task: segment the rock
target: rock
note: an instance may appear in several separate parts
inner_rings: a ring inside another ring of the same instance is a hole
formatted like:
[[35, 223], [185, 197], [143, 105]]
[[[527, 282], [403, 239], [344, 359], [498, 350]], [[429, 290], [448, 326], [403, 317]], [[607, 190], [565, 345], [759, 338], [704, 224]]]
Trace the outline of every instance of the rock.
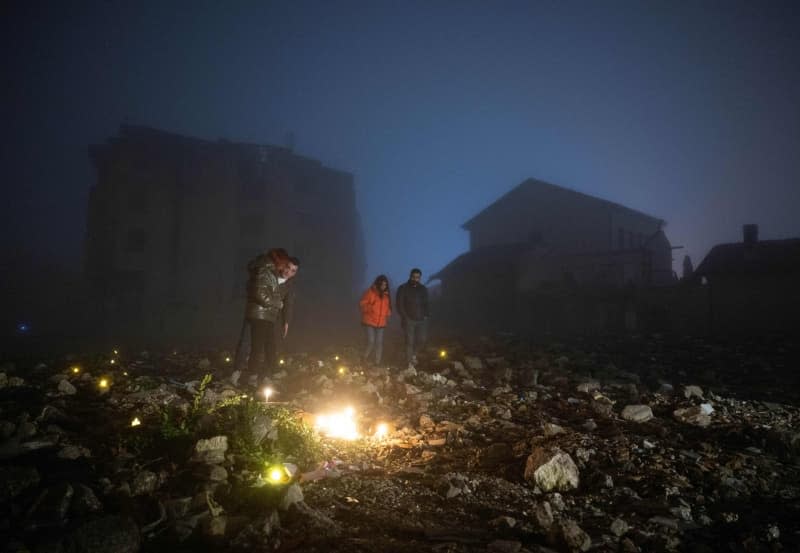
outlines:
[[592, 419], [588, 419], [582, 426], [585, 430], [591, 432], [597, 429], [598, 426], [597, 426], [596, 422]]
[[561, 535], [566, 545], [570, 551], [588, 551], [591, 547], [591, 539], [587, 533], [583, 531], [577, 523], [571, 519], [567, 519], [560, 523]]
[[136, 475], [131, 483], [131, 493], [133, 496], [148, 495], [152, 494], [157, 488], [159, 481], [158, 475], [150, 471], [145, 471], [140, 472]]
[[551, 437], [556, 435], [565, 433], [565, 429], [557, 424], [551, 423], [543, 423], [542, 428], [543, 432], [546, 437]]
[[536, 505], [534, 515], [537, 523], [540, 528], [546, 531], [550, 529], [554, 522], [554, 518], [551, 506], [549, 502], [545, 501]]
[[222, 435], [207, 439], [203, 439], [198, 441], [195, 446], [195, 451], [192, 461], [208, 464], [217, 464], [222, 463], [225, 459], [225, 453], [228, 448], [227, 436]]
[[428, 414], [422, 414], [419, 419], [419, 428], [424, 432], [432, 432], [435, 427], [435, 422]]
[[548, 451], [542, 448], [536, 448], [532, 454], [527, 459], [524, 476], [527, 481], [533, 482], [543, 491], [547, 492], [554, 491], [566, 491], [577, 488], [579, 484], [579, 471], [570, 455], [559, 450]]
[[99, 512], [103, 510], [103, 505], [97, 497], [92, 489], [85, 485], [81, 484], [75, 484], [73, 498], [70, 507], [70, 514], [75, 517], [81, 518], [91, 513]]
[[702, 389], [698, 386], [694, 385], [688, 385], [683, 388], [683, 394], [685, 398], [689, 399], [693, 397], [696, 397], [700, 399], [704, 399], [703, 393]]
[[708, 427], [711, 423], [711, 417], [703, 411], [702, 406], [687, 407], [689, 408], [676, 409], [673, 413], [674, 418], [681, 422], [701, 427]]
[[227, 524], [227, 517], [223, 515], [209, 518], [203, 525], [203, 532], [205, 536], [213, 539], [217, 538], [221, 538], [225, 536]]
[[464, 362], [467, 368], [471, 370], [483, 370], [483, 364], [480, 358], [476, 357], [467, 356], [464, 358]]
[[67, 445], [58, 452], [57, 456], [60, 458], [70, 460], [75, 460], [81, 457], [91, 457], [91, 451], [84, 447], [76, 445]]
[[8, 466], [0, 465], [0, 503], [6, 502], [16, 497], [21, 493], [30, 487], [38, 485], [41, 479], [37, 470], [33, 467], [28, 467]]
[[647, 405], [643, 405], [629, 405], [624, 408], [621, 414], [622, 418], [634, 422], [645, 422], [651, 420], [653, 417], [652, 409]]
[[4, 420], [0, 422], [0, 439], [7, 439], [14, 435], [16, 431], [16, 425], [12, 422]]
[[59, 382], [58, 387], [58, 391], [63, 394], [68, 395], [74, 395], [77, 391], [75, 387], [68, 380], [64, 379]]
[[587, 393], [591, 393], [592, 391], [599, 390], [601, 386], [599, 382], [595, 381], [589, 381], [578, 384], [576, 388], [576, 392]]
[[73, 535], [76, 547], [77, 553], [136, 553], [140, 547], [140, 537], [138, 527], [131, 519], [119, 516], [107, 516], [87, 523], [80, 527]]
[[510, 529], [515, 527], [517, 523], [516, 519], [512, 517], [508, 516], [499, 516], [489, 521], [489, 526], [496, 529]]
[[198, 362], [197, 367], [202, 370], [206, 370], [206, 369], [210, 368], [211, 364], [209, 360], [207, 358], [203, 358]]
[[19, 387], [24, 386], [25, 382], [23, 378], [14, 376], [9, 378], [7, 383], [8, 387]]
[[288, 510], [293, 505], [303, 502], [304, 498], [302, 490], [299, 484], [295, 483], [288, 487], [281, 501], [280, 508], [282, 510]]
[[622, 536], [628, 532], [630, 528], [628, 524], [623, 520], [617, 517], [611, 524], [610, 529], [613, 534], [618, 537]]

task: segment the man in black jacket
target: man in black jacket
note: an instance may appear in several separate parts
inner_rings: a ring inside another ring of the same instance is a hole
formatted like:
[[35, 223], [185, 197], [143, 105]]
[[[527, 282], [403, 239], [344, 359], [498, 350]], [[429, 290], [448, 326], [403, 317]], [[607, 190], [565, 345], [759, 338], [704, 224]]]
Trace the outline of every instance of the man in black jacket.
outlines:
[[421, 269], [413, 268], [410, 273], [409, 280], [398, 288], [396, 296], [396, 310], [400, 314], [402, 326], [405, 331], [406, 351], [407, 362], [412, 365], [417, 365], [417, 354], [423, 347], [426, 339], [427, 321], [429, 314], [428, 296], [427, 289], [421, 282]]

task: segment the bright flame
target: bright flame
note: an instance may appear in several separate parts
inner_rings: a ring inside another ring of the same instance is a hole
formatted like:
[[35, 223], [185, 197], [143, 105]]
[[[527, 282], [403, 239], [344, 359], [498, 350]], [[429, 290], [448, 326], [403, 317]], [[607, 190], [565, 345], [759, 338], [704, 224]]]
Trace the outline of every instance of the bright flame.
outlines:
[[98, 383], [98, 385], [101, 389], [105, 389], [108, 388], [109, 384], [109, 382], [107, 378], [101, 378]]
[[335, 361], [338, 361], [340, 358], [337, 354], [334, 358]]
[[123, 374], [124, 376], [128, 376], [128, 372], [126, 371], [124, 371]]
[[439, 355], [439, 357], [443, 359], [446, 358], [447, 354], [446, 350], [440, 350]]
[[341, 374], [345, 374], [346, 370], [347, 369], [343, 366], [340, 366], [338, 369], [338, 373]]
[[230, 363], [231, 362], [231, 358], [228, 356], [227, 355], [224, 359], [224, 360], [226, 363]]
[[131, 422], [131, 427], [135, 427], [141, 425], [141, 422], [139, 418], [137, 417], [135, 417]]
[[262, 392], [265, 397], [265, 399], [267, 402], [269, 401], [271, 396], [274, 394], [274, 390], [270, 387], [265, 387]]
[[283, 365], [285, 363], [284, 359], [280, 359], [279, 362], [280, 365]]
[[119, 353], [117, 349], [114, 349], [113, 352], [114, 355], [118, 355]]
[[388, 434], [388, 425], [385, 423], [381, 423], [377, 425], [374, 435], [375, 439], [381, 439], [385, 438]]
[[73, 374], [78, 374], [80, 371], [80, 367], [76, 366], [73, 366], [71, 369], [71, 370]]
[[110, 364], [113, 364], [111, 365], [115, 364], [116, 360], [115, 359], [111, 359], [110, 362]]
[[352, 407], [348, 407], [341, 412], [332, 414], [320, 415], [316, 418], [315, 427], [322, 433], [331, 438], [338, 438], [348, 440], [354, 440], [360, 438], [354, 418], [355, 411]]

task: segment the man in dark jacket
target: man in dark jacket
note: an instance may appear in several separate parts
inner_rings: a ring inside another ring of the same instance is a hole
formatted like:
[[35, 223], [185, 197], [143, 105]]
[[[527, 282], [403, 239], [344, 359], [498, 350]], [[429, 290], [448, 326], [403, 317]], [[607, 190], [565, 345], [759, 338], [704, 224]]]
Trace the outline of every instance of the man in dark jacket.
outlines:
[[398, 288], [396, 296], [396, 311], [400, 314], [402, 326], [405, 331], [406, 351], [407, 362], [412, 365], [417, 365], [417, 354], [423, 347], [426, 339], [427, 321], [429, 314], [428, 294], [427, 289], [421, 282], [421, 269], [413, 268], [410, 273], [409, 280]]

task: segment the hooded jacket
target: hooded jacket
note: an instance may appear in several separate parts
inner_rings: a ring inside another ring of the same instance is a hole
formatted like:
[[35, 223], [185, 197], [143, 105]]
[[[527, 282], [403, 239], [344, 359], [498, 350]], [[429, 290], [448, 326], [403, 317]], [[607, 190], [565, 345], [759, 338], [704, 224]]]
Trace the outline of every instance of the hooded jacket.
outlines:
[[379, 328], [386, 327], [388, 317], [391, 313], [390, 293], [382, 293], [373, 286], [370, 286], [364, 293], [360, 301], [361, 317], [362, 324]]

